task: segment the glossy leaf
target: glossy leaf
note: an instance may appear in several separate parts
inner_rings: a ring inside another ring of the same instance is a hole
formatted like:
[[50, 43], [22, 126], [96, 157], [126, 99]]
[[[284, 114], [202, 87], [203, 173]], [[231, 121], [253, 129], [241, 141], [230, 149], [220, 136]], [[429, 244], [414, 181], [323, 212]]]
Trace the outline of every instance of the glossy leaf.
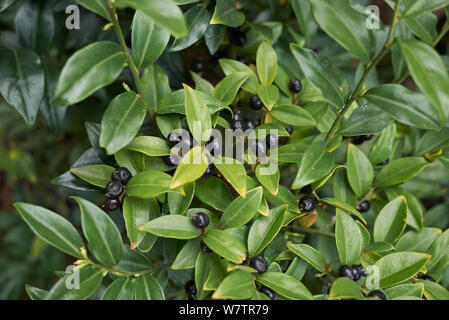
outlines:
[[228, 158], [220, 157], [214, 161], [214, 165], [220, 172], [224, 177], [234, 188], [242, 197], [246, 196], [247, 185], [246, 187], [247, 180], [246, 171], [244, 167], [241, 163], [236, 160]]
[[404, 230], [406, 225], [407, 219], [407, 205], [405, 197], [400, 196], [387, 204], [380, 212], [377, 217], [374, 226], [374, 230], [373, 234], [375, 242], [387, 242], [392, 243], [397, 240]]
[[316, 125], [315, 119], [304, 109], [298, 106], [287, 104], [283, 105], [277, 105], [271, 110], [269, 114], [275, 118], [287, 124], [297, 126], [310, 127]]
[[217, 254], [226, 259], [234, 263], [238, 264], [242, 263], [246, 255], [245, 249], [243, 246], [232, 234], [225, 230], [212, 229], [208, 231], [206, 235], [203, 239], [204, 242], [207, 246], [209, 248]]
[[290, 275], [278, 272], [265, 272], [256, 278], [256, 281], [280, 294], [280, 295], [289, 299], [300, 300], [313, 300], [312, 296], [309, 290], [298, 280]]
[[324, 256], [317, 250], [309, 245], [305, 244], [300, 244], [288, 243], [287, 246], [289, 250], [315, 268], [320, 272], [324, 272], [326, 269], [326, 262]]
[[184, 16], [187, 24], [188, 32], [187, 36], [180, 38], [175, 40], [170, 49], [170, 51], [180, 51], [184, 49], [189, 47], [198, 41], [205, 33], [210, 21], [211, 17], [209, 11], [205, 7], [201, 6], [195, 6], [190, 9], [186, 12]]
[[249, 222], [255, 215], [257, 213], [261, 203], [263, 192], [262, 186], [249, 191], [248, 191], [245, 198], [240, 196], [235, 199], [226, 209], [221, 217], [220, 222], [221, 226], [226, 229], [239, 227]]
[[253, 277], [250, 273], [243, 271], [235, 271], [224, 279], [214, 293], [212, 298], [217, 299], [249, 299], [253, 294], [255, 290]]
[[412, 178], [418, 174], [425, 167], [429, 164], [426, 159], [419, 157], [407, 157], [394, 160], [385, 166], [376, 177], [374, 185], [378, 187], [383, 187], [395, 185], [399, 184], [407, 180]]
[[368, 192], [372, 184], [374, 177], [374, 173], [373, 168], [367, 156], [355, 146], [351, 144], [348, 145], [347, 164], [347, 174], [349, 183], [351, 187], [359, 198], [360, 198]]
[[196, 237], [200, 235], [202, 231], [198, 228], [193, 225], [191, 218], [185, 216], [177, 215], [167, 215], [155, 219], [148, 222], [140, 226], [139, 230], [151, 233], [162, 237], [180, 239], [191, 239]]

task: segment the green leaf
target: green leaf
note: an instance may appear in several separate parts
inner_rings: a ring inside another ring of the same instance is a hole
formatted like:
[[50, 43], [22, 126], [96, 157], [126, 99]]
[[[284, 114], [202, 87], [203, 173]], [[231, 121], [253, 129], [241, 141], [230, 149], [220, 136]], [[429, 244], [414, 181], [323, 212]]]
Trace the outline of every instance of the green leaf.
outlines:
[[151, 66], [160, 57], [167, 45], [170, 38], [170, 33], [168, 30], [157, 25], [141, 11], [136, 11], [133, 21], [132, 28], [132, 51], [134, 60], [138, 68], [145, 68]]
[[127, 277], [121, 276], [113, 281], [107, 288], [101, 298], [101, 300], [132, 300], [134, 297], [134, 286], [131, 280]]
[[287, 210], [287, 206], [283, 205], [270, 210], [270, 214], [267, 216], [260, 216], [256, 219], [252, 225], [248, 234], [248, 252], [250, 256], [254, 256], [258, 254], [264, 250], [276, 236], [280, 230], [283, 224], [284, 218]]
[[101, 124], [100, 145], [101, 147], [105, 148], [108, 154], [114, 154], [129, 144], [138, 132], [145, 118], [147, 109], [143, 99], [133, 92], [127, 92], [119, 95], [114, 98], [104, 113]]
[[[100, 268], [92, 266], [88, 266], [76, 271], [65, 275], [52, 287], [45, 298], [45, 300], [85, 300], [92, 296], [100, 286], [103, 279], [103, 272]], [[79, 272], [79, 287], [76, 289], [74, 282], [76, 276], [74, 272]], [[74, 285], [73, 287], [66, 285], [68, 284]]]
[[228, 206], [230, 205], [233, 200], [232, 194], [229, 189], [225, 182], [216, 177], [210, 177], [205, 179], [201, 179], [196, 182], [196, 186], [195, 193], [196, 197], [202, 202], [212, 207], [217, 210], [221, 211], [225, 211]]
[[97, 90], [114, 82], [122, 71], [126, 60], [125, 54], [117, 43], [106, 41], [100, 41], [89, 45], [78, 51], [69, 58], [64, 67], [60, 75], [56, 89], [55, 96], [52, 103], [56, 105], [70, 105], [84, 100]]
[[371, 162], [375, 164], [379, 164], [388, 159], [389, 159], [393, 151], [393, 147], [395, 142], [397, 127], [393, 122], [392, 124], [385, 128], [376, 139], [370, 150], [369, 154], [369, 158]]
[[311, 6], [309, 0], [292, 0], [292, 7], [299, 25], [303, 34], [305, 35], [307, 44], [310, 45], [312, 37], [317, 31], [317, 25], [314, 19], [311, 19], [312, 13]]
[[383, 242], [394, 243], [400, 236], [404, 230], [407, 222], [407, 205], [405, 197], [399, 195], [399, 197], [391, 201], [381, 210], [376, 219], [374, 226], [373, 237], [374, 235], [374, 241], [379, 242]]
[[391, 287], [384, 290], [385, 294], [387, 295], [390, 300], [395, 298], [398, 297], [405, 296], [422, 297], [422, 296], [424, 292], [424, 288], [423, 284], [419, 283], [412, 284], [404, 283], [406, 284], [402, 284]]
[[[192, 134], [194, 139], [198, 142], [208, 142], [210, 135], [210, 130], [212, 126], [209, 111], [203, 99], [198, 95], [196, 91], [187, 85], [183, 84], [185, 93], [185, 106], [187, 121], [190, 130]], [[206, 134], [202, 133], [206, 132]]]
[[116, 265], [123, 258], [123, 248], [121, 235], [117, 227], [111, 218], [102, 210], [90, 202], [79, 197], [72, 197], [78, 204], [81, 210], [81, 221], [84, 234], [87, 240], [89, 249], [96, 259], [106, 266], [109, 267]]
[[201, 239], [199, 238], [194, 238], [194, 239], [187, 241], [177, 255], [171, 266], [171, 269], [176, 270], [183, 269], [187, 269], [194, 268], [197, 257], [201, 249], [200, 245]]
[[190, 182], [192, 183], [185, 184], [183, 188], [185, 192], [185, 196], [177, 192], [169, 192], [167, 196], [168, 206], [169, 206], [170, 214], [175, 214], [182, 215], [186, 212], [189, 207], [194, 195], [195, 191], [195, 182]]
[[409, 17], [419, 15], [426, 12], [434, 11], [438, 9], [446, 6], [449, 5], [449, 1], [447, 0], [435, 0], [431, 1], [419, 0], [412, 0], [408, 2], [403, 14], [405, 17]]
[[222, 281], [217, 289], [214, 293], [212, 297], [214, 299], [240, 299], [238, 300], [248, 299], [252, 296], [255, 290], [254, 281], [252, 274], [248, 272], [244, 271], [237, 270], [229, 275]]
[[248, 191], [245, 198], [241, 196], [237, 197], [226, 209], [221, 217], [220, 222], [221, 226], [226, 229], [233, 228], [237, 228], [249, 222], [255, 215], [257, 213], [262, 199], [263, 191], [262, 187], [259, 187], [252, 190]]
[[45, 80], [44, 71], [41, 65], [41, 60], [37, 55], [26, 49], [20, 49], [12, 51], [5, 48], [0, 48], [0, 92], [6, 102], [17, 110], [28, 125], [34, 124], [41, 101], [43, 99], [45, 90]]
[[409, 231], [402, 235], [399, 239], [396, 245], [396, 251], [401, 252], [401, 251], [416, 252], [421, 252], [426, 253], [434, 241], [442, 232], [440, 229], [434, 228], [423, 228], [422, 232], [413, 231]]
[[416, 83], [423, 93], [430, 101], [435, 111], [439, 116], [440, 124], [444, 125], [449, 115], [449, 94], [446, 89], [449, 85], [449, 75], [442, 59], [434, 49], [428, 45], [417, 40], [408, 40], [399, 42], [401, 49], [406, 61], [411, 74]]
[[435, 111], [426, 98], [422, 94], [414, 92], [401, 85], [389, 84], [385, 84], [368, 90], [363, 97], [368, 101], [392, 116], [396, 120], [404, 124], [423, 129], [435, 130], [439, 129], [439, 116]]
[[249, 92], [253, 94], [258, 94], [259, 81], [257, 76], [251, 68], [240, 62], [235, 60], [229, 59], [219, 59], [219, 64], [226, 76], [238, 72], [249, 73], [250, 75], [246, 82], [242, 85], [242, 89]]
[[46, 296], [48, 293], [48, 291], [33, 287], [27, 284], [25, 285], [25, 289], [28, 295], [31, 300], [44, 300]]
[[177, 215], [166, 215], [155, 219], [148, 222], [139, 227], [139, 230], [147, 232], [163, 237], [167, 238], [184, 239], [190, 239], [194, 238], [198, 236], [202, 233], [202, 230], [194, 226], [191, 218], [185, 216]]
[[[145, 97], [148, 102], [151, 109], [155, 109], [156, 106], [159, 106], [163, 98], [170, 94], [171, 94], [171, 90], [168, 77], [162, 68], [158, 64], [154, 64], [146, 68], [141, 79], [143, 93]], [[183, 111], [184, 109], [184, 99], [181, 103]], [[184, 97], [183, 90], [180, 91]]]
[[375, 264], [379, 269], [380, 277], [380, 286], [381, 288], [393, 286], [394, 285], [405, 281], [409, 279], [419, 272], [426, 264], [429, 260], [430, 256], [422, 253], [406, 252], [396, 252], [388, 255], [378, 260]]
[[210, 21], [211, 17], [209, 11], [203, 6], [198, 5], [198, 6], [193, 7], [186, 12], [184, 16], [187, 24], [188, 30], [187, 36], [175, 40], [170, 49], [170, 51], [180, 51], [189, 47], [196, 43], [205, 33]]
[[[169, 114], [173, 113], [186, 114], [185, 103], [185, 90], [181, 89], [173, 92], [169, 94], [162, 98], [158, 106], [157, 113], [160, 114]], [[212, 115], [224, 109], [231, 110], [222, 101], [215, 98], [212, 95], [196, 90], [196, 94], [202, 99], [208, 108], [210, 114]]]
[[243, 165], [238, 161], [234, 159], [222, 157], [214, 159], [214, 165], [220, 172], [224, 177], [234, 188], [242, 197], [246, 196], [247, 185], [246, 187], [247, 180], [246, 171]]
[[260, 81], [262, 85], [271, 85], [275, 78], [277, 73], [277, 54], [268, 42], [264, 41], [258, 47], [256, 60], [257, 70]]
[[335, 163], [335, 159], [333, 154], [326, 152], [326, 148], [324, 143], [320, 141], [312, 144], [306, 151], [303, 156], [300, 163], [298, 172], [292, 184], [292, 189], [295, 190], [303, 188], [303, 187], [324, 177], [333, 169]]
[[439, 236], [433, 243], [428, 251], [431, 256], [431, 258], [427, 266], [429, 272], [440, 272], [444, 270], [449, 264], [449, 254], [448, 250], [449, 246], [449, 230], [447, 230]]
[[340, 277], [335, 280], [332, 284], [329, 294], [329, 300], [337, 300], [350, 299], [363, 300], [364, 297], [358, 284], [350, 279], [344, 277]]
[[298, 202], [298, 201], [294, 194], [286, 187], [280, 184], [278, 192], [276, 196], [272, 195], [271, 193], [267, 192], [264, 191], [264, 196], [269, 202], [275, 206], [287, 205], [289, 210], [294, 211], [292, 212], [300, 213]]
[[165, 156], [170, 155], [170, 147], [165, 140], [158, 137], [150, 136], [138, 136], [133, 139], [126, 147], [127, 149], [142, 153], [148, 156]]
[[299, 64], [304, 75], [313, 86], [321, 91], [322, 95], [326, 101], [340, 108], [344, 106], [346, 99], [342, 90], [339, 82], [329, 71], [329, 66], [324, 64], [315, 52], [308, 49], [304, 49], [292, 44], [290, 45], [290, 49], [294, 57]]
[[135, 300], [165, 300], [165, 296], [162, 288], [157, 279], [151, 275], [147, 274], [142, 276], [137, 277], [135, 284]]
[[360, 198], [368, 192], [371, 187], [374, 177], [374, 173], [373, 168], [369, 160], [364, 153], [352, 144], [348, 144], [347, 163], [347, 174], [349, 183], [351, 187], [359, 198]]
[[449, 146], [449, 128], [442, 128], [438, 132], [432, 131], [428, 131], [424, 133], [424, 134], [418, 142], [416, 148], [415, 154], [422, 156], [428, 153], [435, 152], [442, 148]]
[[324, 256], [316, 249], [306, 244], [295, 244], [290, 241], [287, 245], [288, 249], [315, 268], [320, 272], [325, 272], [326, 268], [326, 262]]
[[323, 202], [327, 203], [335, 207], [353, 215], [357, 217], [361, 220], [366, 224], [366, 222], [361, 213], [352, 206], [345, 202], [337, 199], [329, 198], [321, 198], [320, 201]]
[[84, 166], [70, 169], [70, 171], [78, 177], [87, 182], [98, 187], [105, 188], [107, 184], [111, 181], [111, 177], [112, 173], [116, 168], [110, 166], [104, 165], [90, 165], [88, 166]]
[[449, 291], [445, 288], [437, 283], [431, 281], [425, 280], [421, 282], [424, 284], [424, 296], [425, 296], [427, 300], [449, 300]]
[[226, 105], [230, 105], [234, 100], [240, 88], [246, 81], [249, 78], [250, 74], [245, 72], [235, 72], [227, 76], [217, 84], [213, 92], [213, 96], [217, 99], [221, 101]]
[[194, 72], [191, 71], [190, 73], [192, 76], [193, 81], [194, 79], [195, 85], [195, 89], [202, 92], [212, 95], [214, 90], [214, 86], [207, 80], [203, 78], [198, 74]]
[[176, 170], [170, 185], [170, 189], [174, 189], [187, 183], [192, 182], [198, 179], [203, 175], [206, 170], [208, 166], [208, 160], [206, 154], [200, 146], [195, 146], [182, 158]]
[[78, 232], [71, 223], [61, 216], [44, 208], [24, 203], [15, 203], [14, 206], [22, 218], [36, 235], [47, 243], [68, 254], [78, 258], [81, 258], [80, 248], [85, 246]]
[[169, 191], [172, 178], [170, 175], [160, 171], [150, 170], [138, 174], [129, 181], [127, 185], [127, 195], [130, 196], [139, 198], [146, 199], [152, 198]]
[[425, 158], [419, 157], [407, 157], [403, 158], [397, 159], [391, 162], [384, 167], [382, 169], [375, 179], [374, 185], [380, 188], [394, 185], [399, 184], [412, 178], [418, 174], [425, 167], [429, 164]]
[[246, 256], [245, 248], [243, 246], [231, 233], [226, 230], [213, 229], [208, 231], [206, 235], [203, 239], [204, 243], [213, 251], [217, 254], [226, 259], [236, 264], [241, 264]]
[[128, 196], [124, 198], [123, 207], [123, 215], [125, 223], [127, 235], [132, 245], [137, 246], [144, 240], [146, 234], [138, 230], [138, 227], [149, 220], [150, 214], [150, 207], [149, 202], [143, 199], [133, 198]]
[[237, 4], [237, 0], [217, 0], [214, 13], [211, 21], [209, 22], [212, 24], [222, 24], [231, 27], [237, 27], [241, 25], [245, 22], [245, 15], [241, 12], [238, 11]]
[[263, 85], [259, 85], [257, 93], [267, 109], [271, 111], [272, 108], [276, 103], [279, 97], [279, 90], [276, 86], [272, 85], [267, 85], [261, 84]]
[[354, 111], [339, 130], [338, 133], [345, 136], [356, 136], [364, 134], [371, 134], [376, 133], [382, 131], [386, 127], [390, 125], [393, 121], [392, 117], [386, 113], [375, 107], [371, 105], [362, 105]]
[[309, 112], [302, 108], [298, 106], [289, 104], [285, 104], [283, 105], [277, 105], [271, 110], [269, 114], [275, 118], [287, 124], [302, 127], [310, 127], [316, 125], [315, 119], [311, 116]]
[[216, 53], [224, 38], [226, 29], [225, 26], [216, 24], [209, 24], [204, 35], [205, 42], [210, 54], [213, 55]]
[[336, 217], [335, 240], [341, 264], [344, 265], [348, 265], [355, 264], [359, 258], [363, 248], [363, 239], [360, 228], [352, 218], [343, 211], [337, 211]]
[[432, 46], [437, 39], [438, 35], [437, 31], [438, 17], [432, 12], [428, 12], [419, 15], [415, 17], [408, 17], [403, 20], [408, 29], [419, 38], [423, 41]]
[[412, 193], [402, 188], [395, 186], [397, 187], [391, 187], [386, 189], [386, 193], [389, 201], [394, 199], [401, 195], [405, 197], [407, 204], [407, 224], [414, 228], [420, 232], [422, 232], [423, 228], [423, 210], [419, 201]]
[[278, 272], [265, 272], [257, 277], [256, 281], [269, 288], [275, 291], [282, 296], [289, 299], [298, 300], [313, 300], [312, 294], [310, 292], [300, 281], [290, 275]]
[[311, 1], [314, 17], [323, 30], [347, 50], [363, 61], [368, 62], [373, 54], [372, 49], [374, 45], [369, 30], [365, 26], [366, 16], [351, 6], [351, 3], [345, 0], [324, 0], [320, 1]]
[[260, 164], [256, 167], [255, 174], [259, 182], [270, 192], [275, 196], [277, 195], [279, 188], [280, 172], [278, 168], [276, 168], [276, 172], [272, 174], [268, 174], [264, 171], [264, 167], [266, 168], [270, 166], [268, 165], [264, 165]]
[[176, 38], [181, 38], [187, 35], [187, 26], [183, 15], [181, 9], [170, 0], [165, 1], [143, 0], [116, 0], [114, 4], [118, 7], [131, 7], [143, 13], [155, 23], [171, 32]]
[[108, 21], [112, 21], [108, 8], [108, 6], [106, 0], [94, 0], [96, 1], [88, 0], [77, 0], [78, 3], [87, 9], [103, 17]]

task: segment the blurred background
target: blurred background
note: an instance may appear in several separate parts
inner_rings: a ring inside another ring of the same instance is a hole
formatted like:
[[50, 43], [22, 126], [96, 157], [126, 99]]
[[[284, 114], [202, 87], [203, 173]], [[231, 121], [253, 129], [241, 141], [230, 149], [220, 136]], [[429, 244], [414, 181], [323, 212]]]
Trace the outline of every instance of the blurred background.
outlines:
[[[16, 110], [0, 99], [0, 299], [28, 299], [25, 290], [25, 283], [41, 288], [48, 288], [58, 279], [54, 270], [63, 270], [74, 261], [37, 238], [14, 211], [12, 203], [22, 201], [43, 206], [66, 217], [76, 226], [80, 225], [78, 209], [69, 196], [80, 195], [96, 203], [101, 203], [103, 196], [101, 192], [73, 178], [68, 170], [77, 161], [94, 156], [110, 162], [98, 145], [99, 124], [104, 110], [115, 95], [123, 90], [121, 82], [131, 83], [129, 74], [125, 71], [115, 84], [100, 90], [83, 102], [69, 107], [53, 107], [50, 102], [59, 73], [66, 61], [74, 52], [88, 44], [100, 40], [116, 40], [111, 29], [104, 31], [105, 20], [81, 7], [81, 28], [77, 30], [66, 30], [66, 7], [77, 2], [69, 0], [16, 0], [5, 10], [0, 13], [0, 47], [11, 49], [28, 48], [40, 56], [46, 75], [47, 94], [42, 103], [34, 126], [27, 126]], [[230, 41], [226, 38], [216, 55], [211, 58], [203, 42], [181, 54], [165, 52], [158, 62], [168, 75], [173, 89], [179, 88], [182, 82], [193, 84], [187, 71], [194, 57], [200, 57], [207, 65], [204, 77], [215, 83], [222, 77], [216, 62], [219, 57], [236, 57], [236, 53], [228, 45]], [[299, 30], [288, 0], [260, 0], [256, 1], [242, 0], [242, 7], [249, 21], [259, 18], [267, 20], [278, 21]], [[441, 188], [449, 178], [439, 176], [438, 170], [435, 175], [435, 189], [420, 192], [427, 210], [425, 223], [432, 227], [432, 221], [438, 222], [438, 226], [449, 225], [447, 190]], [[330, 58], [335, 65], [353, 76], [357, 63], [353, 64], [347, 53], [321, 33], [312, 47]], [[123, 30], [129, 33], [133, 11], [122, 10], [119, 15]], [[391, 62], [388, 57], [380, 65], [379, 78], [392, 79]], [[381, 1], [372, 1], [381, 8], [382, 21], [387, 24], [391, 18], [391, 10]], [[39, 45], [30, 42], [23, 35], [35, 31], [39, 37]], [[441, 54], [446, 54], [448, 42], [446, 38], [437, 48]], [[116, 212], [111, 215], [119, 226], [123, 225], [120, 214]], [[288, 45], [288, 36], [283, 36], [278, 46]], [[444, 12], [438, 12], [439, 21], [438, 29], [444, 21]], [[245, 58], [250, 62], [255, 58], [250, 49]], [[371, 1], [356, 1], [367, 6]], [[413, 86], [413, 82], [408, 79], [407, 86]], [[174, 275], [171, 281], [177, 281]], [[429, 171], [426, 176], [433, 176]]]

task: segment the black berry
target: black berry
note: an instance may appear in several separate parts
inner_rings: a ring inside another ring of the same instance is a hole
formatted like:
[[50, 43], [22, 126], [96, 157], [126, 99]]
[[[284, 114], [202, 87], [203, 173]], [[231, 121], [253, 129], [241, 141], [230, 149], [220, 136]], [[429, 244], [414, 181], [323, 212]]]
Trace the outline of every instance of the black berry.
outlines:
[[250, 261], [250, 267], [254, 268], [258, 273], [263, 273], [267, 271], [268, 267], [265, 259], [261, 256], [254, 256]]
[[354, 281], [358, 281], [360, 279], [362, 275], [359, 269], [358, 268], [354, 268], [354, 266], [352, 266], [353, 278]]
[[258, 125], [257, 121], [249, 120], [245, 122], [245, 130], [251, 130], [255, 129]]
[[353, 270], [356, 270], [359, 274], [360, 272], [360, 275], [365, 277], [368, 276], [368, 271], [361, 265], [354, 265], [352, 266]]
[[274, 291], [264, 286], [262, 286], [259, 290], [260, 292], [264, 294], [269, 298], [272, 300], [276, 299], [277, 295], [278, 294]]
[[200, 212], [195, 214], [194, 214], [192, 218], [192, 221], [195, 226], [202, 229], [207, 227], [209, 224], [209, 217], [206, 213]]
[[109, 198], [114, 199], [119, 197], [123, 192], [123, 184], [118, 181], [110, 181], [106, 187], [106, 197]]
[[263, 103], [258, 95], [254, 95], [250, 98], [249, 103], [250, 107], [254, 110], [259, 110], [263, 108]]
[[387, 300], [387, 298], [384, 293], [379, 290], [373, 290], [375, 291], [371, 291], [368, 295], [368, 297], [375, 297], [382, 300]]
[[289, 134], [292, 134], [294, 129], [292, 125], [288, 125], [286, 129]]
[[420, 279], [429, 281], [436, 282], [434, 278], [428, 275], [423, 275], [419, 277]]
[[120, 182], [122, 185], [126, 185], [132, 177], [132, 175], [130, 171], [126, 168], [122, 167], [120, 168], [119, 168], [114, 171], [113, 172], [111, 176], [111, 180]]
[[362, 201], [359, 205], [359, 211], [363, 213], [364, 212], [370, 211], [369, 210], [371, 206], [370, 202], [366, 200], [364, 201]]
[[292, 79], [289, 86], [290, 90], [295, 93], [299, 93], [302, 89], [302, 84], [300, 80], [298, 79]]
[[172, 147], [181, 142], [182, 138], [182, 136], [180, 132], [176, 131], [173, 131], [168, 135], [167, 140], [170, 146]]
[[344, 265], [340, 267], [339, 271], [339, 275], [340, 277], [344, 277], [348, 278], [352, 280], [354, 280], [355, 276], [353, 270], [350, 266]]
[[209, 253], [213, 251], [205, 244], [203, 240], [201, 240], [200, 245], [201, 250], [206, 253]]
[[304, 197], [302, 197], [299, 201], [299, 209], [303, 212], [309, 212], [315, 209], [316, 207], [316, 200], [314, 197], [306, 196]]
[[243, 121], [244, 119], [244, 118], [239, 111], [238, 111], [234, 113], [232, 120], [235, 121]]
[[378, 165], [382, 166], [388, 164], [390, 161], [390, 159], [387, 159]]
[[192, 62], [191, 66], [191, 70], [195, 72], [203, 72], [205, 68], [205, 65], [203, 61], [199, 59], [194, 59]]
[[239, 130], [244, 130], [244, 122], [242, 121], [237, 120], [233, 120], [231, 124], [232, 128], [232, 129], [236, 130], [241, 129]]
[[185, 291], [187, 295], [191, 296], [196, 294], [197, 293], [195, 281], [193, 280], [189, 280], [185, 285]]
[[364, 136], [356, 136], [352, 138], [352, 140], [353, 144], [358, 145], [362, 144], [365, 140], [363, 137]]
[[169, 166], [174, 166], [178, 165], [180, 161], [179, 156], [178, 156], [175, 154], [172, 153], [168, 156], [164, 156], [163, 159], [164, 163]]
[[104, 211], [109, 212], [117, 210], [120, 206], [120, 201], [117, 199], [106, 199], [106, 200], [102, 205], [101, 207]]
[[248, 141], [249, 145], [249, 146], [253, 154], [260, 158], [263, 158], [267, 153], [267, 144], [266, 140], [261, 139], [257, 139], [257, 140], [252, 139]]

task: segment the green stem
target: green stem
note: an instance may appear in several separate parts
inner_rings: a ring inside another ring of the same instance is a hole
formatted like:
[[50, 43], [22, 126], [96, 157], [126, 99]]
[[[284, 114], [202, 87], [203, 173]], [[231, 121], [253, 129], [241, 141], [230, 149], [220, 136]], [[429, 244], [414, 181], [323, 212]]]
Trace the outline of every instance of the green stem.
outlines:
[[393, 44], [394, 31], [399, 21], [399, 9], [401, 1], [402, 0], [398, 0], [396, 3], [392, 24], [390, 28], [388, 36], [384, 46], [374, 59], [364, 67], [364, 72], [361, 78], [346, 104], [341, 111], [337, 114], [337, 118], [334, 122], [327, 136], [325, 141], [327, 142], [334, 137], [336, 132], [340, 125], [346, 113], [350, 108], [353, 102], [354, 102], [360, 98], [360, 94], [371, 71], [381, 60]]
[[144, 93], [142, 84], [140, 78], [139, 74], [139, 70], [136, 65], [129, 51], [125, 41], [124, 36], [122, 31], [117, 17], [116, 8], [112, 4], [112, 0], [107, 0], [109, 13], [110, 13], [114, 30], [120, 45], [123, 51], [126, 56], [128, 65], [129, 68], [137, 89], [139, 95], [143, 98], [148, 110], [151, 119], [153, 118], [154, 114], [153, 110], [150, 106], [148, 101]]

